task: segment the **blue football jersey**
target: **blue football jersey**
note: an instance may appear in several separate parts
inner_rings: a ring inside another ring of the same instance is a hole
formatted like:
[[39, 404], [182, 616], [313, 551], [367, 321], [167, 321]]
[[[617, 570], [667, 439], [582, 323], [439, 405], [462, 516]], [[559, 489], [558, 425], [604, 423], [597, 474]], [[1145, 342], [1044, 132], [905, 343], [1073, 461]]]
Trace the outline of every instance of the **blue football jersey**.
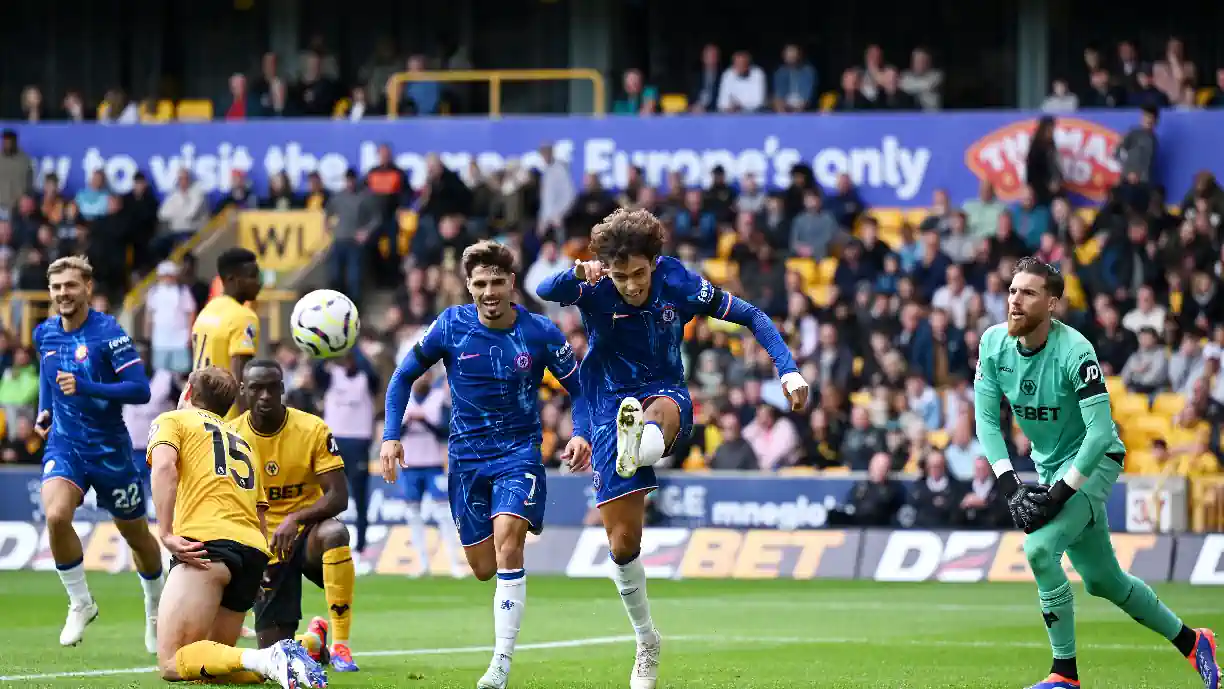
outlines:
[[[647, 387], [663, 386], [686, 387], [682, 349], [685, 326], [698, 315], [718, 315], [719, 309], [730, 304], [730, 297], [716, 290], [707, 279], [690, 271], [676, 258], [659, 257], [652, 277], [650, 295], [641, 307], [630, 305], [621, 296], [610, 279], [602, 279], [594, 285], [581, 282], [575, 305], [580, 309], [589, 342], [588, 354], [582, 360], [580, 377], [584, 394], [591, 407], [592, 421], [596, 424], [606, 423], [614, 418], [621, 399]], [[714, 304], [716, 297], [727, 304]]]
[[54, 315], [36, 327], [33, 337], [36, 354], [40, 360], [41, 387], [51, 391], [50, 409], [52, 414], [52, 426], [48, 439], [48, 451], [58, 448], [71, 449], [82, 455], [107, 455], [130, 447], [130, 437], [122, 416], [123, 403], [113, 400], [91, 397], [80, 392], [70, 396], [63, 393], [55, 381], [58, 371], [73, 373], [78, 380], [109, 384], [119, 382], [121, 371], [142, 363], [131, 339], [113, 317], [91, 309], [82, 327], [70, 332], [64, 332], [61, 316]]
[[482, 462], [521, 452], [524, 445], [538, 445], [541, 441], [541, 424], [539, 410], [539, 389], [547, 367], [562, 381], [574, 375], [578, 367], [572, 349], [564, 335], [551, 320], [515, 305], [517, 317], [513, 327], [503, 330], [491, 329], [480, 322], [475, 304], [449, 307], [429, 327], [409, 357], [424, 371], [438, 361], [444, 362], [451, 394], [452, 415], [449, 438], [449, 456], [453, 463]]

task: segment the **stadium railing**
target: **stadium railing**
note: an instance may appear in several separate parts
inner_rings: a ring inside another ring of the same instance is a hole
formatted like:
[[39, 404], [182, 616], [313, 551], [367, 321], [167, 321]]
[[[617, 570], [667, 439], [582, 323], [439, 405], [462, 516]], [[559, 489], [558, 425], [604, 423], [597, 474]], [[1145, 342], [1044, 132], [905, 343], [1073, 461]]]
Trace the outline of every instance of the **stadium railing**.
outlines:
[[388, 85], [388, 118], [397, 118], [401, 93], [405, 84], [412, 82], [454, 83], [459, 82], [487, 82], [489, 90], [489, 117], [501, 117], [502, 95], [502, 85], [507, 82], [586, 81], [591, 83], [593, 95], [593, 114], [597, 116], [605, 115], [607, 111], [607, 96], [606, 83], [602, 74], [596, 70], [587, 68], [566, 68], [558, 69], [482, 70], [449, 70], [396, 73], [390, 79]]

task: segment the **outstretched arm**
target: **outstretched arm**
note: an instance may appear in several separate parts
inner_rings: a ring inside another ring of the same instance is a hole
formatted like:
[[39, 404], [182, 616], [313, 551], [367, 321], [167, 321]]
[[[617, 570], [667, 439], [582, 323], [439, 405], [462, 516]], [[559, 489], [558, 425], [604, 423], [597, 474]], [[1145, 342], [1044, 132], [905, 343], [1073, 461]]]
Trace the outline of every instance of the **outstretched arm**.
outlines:
[[449, 310], [442, 313], [427, 329], [396, 369], [388, 385], [385, 402], [385, 412], [383, 442], [400, 440], [403, 421], [413, 384], [445, 355], [445, 335]]
[[585, 278], [578, 275], [578, 266], [548, 277], [539, 286], [536, 291], [536, 296], [542, 300], [559, 303], [564, 306], [576, 305], [583, 297], [590, 293], [593, 287]]
[[773, 322], [762, 310], [748, 302], [725, 292], [719, 288], [713, 288], [713, 294], [707, 314], [721, 320], [749, 327], [757, 340], [768, 352], [780, 376], [798, 372], [798, 368], [782, 335]]
[[95, 382], [82, 377], [77, 379], [76, 384], [78, 391], [85, 396], [115, 401], [127, 404], [146, 404], [151, 398], [150, 384], [141, 360], [134, 360], [119, 367], [116, 372], [121, 380], [113, 383]]

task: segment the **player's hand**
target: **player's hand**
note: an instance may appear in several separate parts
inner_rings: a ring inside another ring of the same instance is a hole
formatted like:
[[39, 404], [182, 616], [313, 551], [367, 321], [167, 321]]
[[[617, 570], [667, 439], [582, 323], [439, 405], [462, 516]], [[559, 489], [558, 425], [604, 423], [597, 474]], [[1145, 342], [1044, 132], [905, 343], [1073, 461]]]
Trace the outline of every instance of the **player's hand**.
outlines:
[[34, 431], [38, 436], [44, 440], [47, 438], [51, 427], [51, 415], [50, 410], [43, 409], [38, 415], [34, 425]]
[[402, 442], [395, 440], [386, 440], [381, 444], [379, 457], [381, 465], [382, 476], [387, 483], [396, 483], [399, 468], [402, 464], [404, 457], [404, 452]]
[[1047, 499], [1039, 506], [1034, 525], [1034, 530], [1050, 522], [1058, 515], [1065, 504], [1077, 492], [1061, 479], [1046, 489]]
[[75, 375], [71, 373], [63, 371], [58, 371], [56, 375], [56, 382], [59, 386], [62, 392], [66, 395], [71, 396], [76, 394], [77, 388]]
[[1022, 485], [1008, 498], [1008, 507], [1015, 525], [1027, 534], [1031, 534], [1045, 524], [1041, 517], [1043, 507], [1049, 501], [1048, 488], [1044, 486]]
[[580, 436], [574, 436], [568, 442], [561, 455], [561, 459], [566, 463], [571, 473], [580, 473], [589, 470], [591, 463], [592, 450], [588, 441]]
[[269, 547], [273, 554], [281, 561], [286, 561], [291, 553], [297, 536], [299, 524], [297, 520], [293, 515], [289, 515], [276, 529], [269, 540]]
[[576, 277], [593, 285], [604, 277], [606, 270], [601, 261], [597, 260], [582, 261], [580, 260], [575, 262], [574, 271]]
[[161, 542], [171, 554], [180, 562], [185, 565], [201, 569], [209, 569], [208, 554], [203, 543], [188, 540], [179, 536], [171, 534], [162, 537]]
[[809, 385], [800, 373], [796, 372], [791, 372], [782, 376], [781, 381], [784, 394], [791, 403], [792, 411], [801, 411], [806, 406], [809, 395]]

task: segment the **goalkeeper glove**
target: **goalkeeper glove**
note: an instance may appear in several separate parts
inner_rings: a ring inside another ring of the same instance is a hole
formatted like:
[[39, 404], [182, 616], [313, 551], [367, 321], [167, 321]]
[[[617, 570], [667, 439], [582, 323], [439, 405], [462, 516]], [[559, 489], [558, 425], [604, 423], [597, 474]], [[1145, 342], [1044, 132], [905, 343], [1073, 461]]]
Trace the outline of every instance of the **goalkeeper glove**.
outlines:
[[1059, 513], [1068, 500], [1075, 494], [1076, 490], [1070, 487], [1064, 480], [1060, 479], [1047, 489], [1047, 499], [1041, 503], [1036, 515], [1034, 530], [1052, 521]]
[[1049, 499], [1048, 490], [1045, 486], [1032, 486], [1021, 483], [1014, 471], [1008, 471], [999, 477], [1000, 486], [1007, 498], [1007, 505], [1013, 521], [1018, 528], [1029, 534], [1038, 529], [1044, 522], [1040, 521], [1043, 509]]

